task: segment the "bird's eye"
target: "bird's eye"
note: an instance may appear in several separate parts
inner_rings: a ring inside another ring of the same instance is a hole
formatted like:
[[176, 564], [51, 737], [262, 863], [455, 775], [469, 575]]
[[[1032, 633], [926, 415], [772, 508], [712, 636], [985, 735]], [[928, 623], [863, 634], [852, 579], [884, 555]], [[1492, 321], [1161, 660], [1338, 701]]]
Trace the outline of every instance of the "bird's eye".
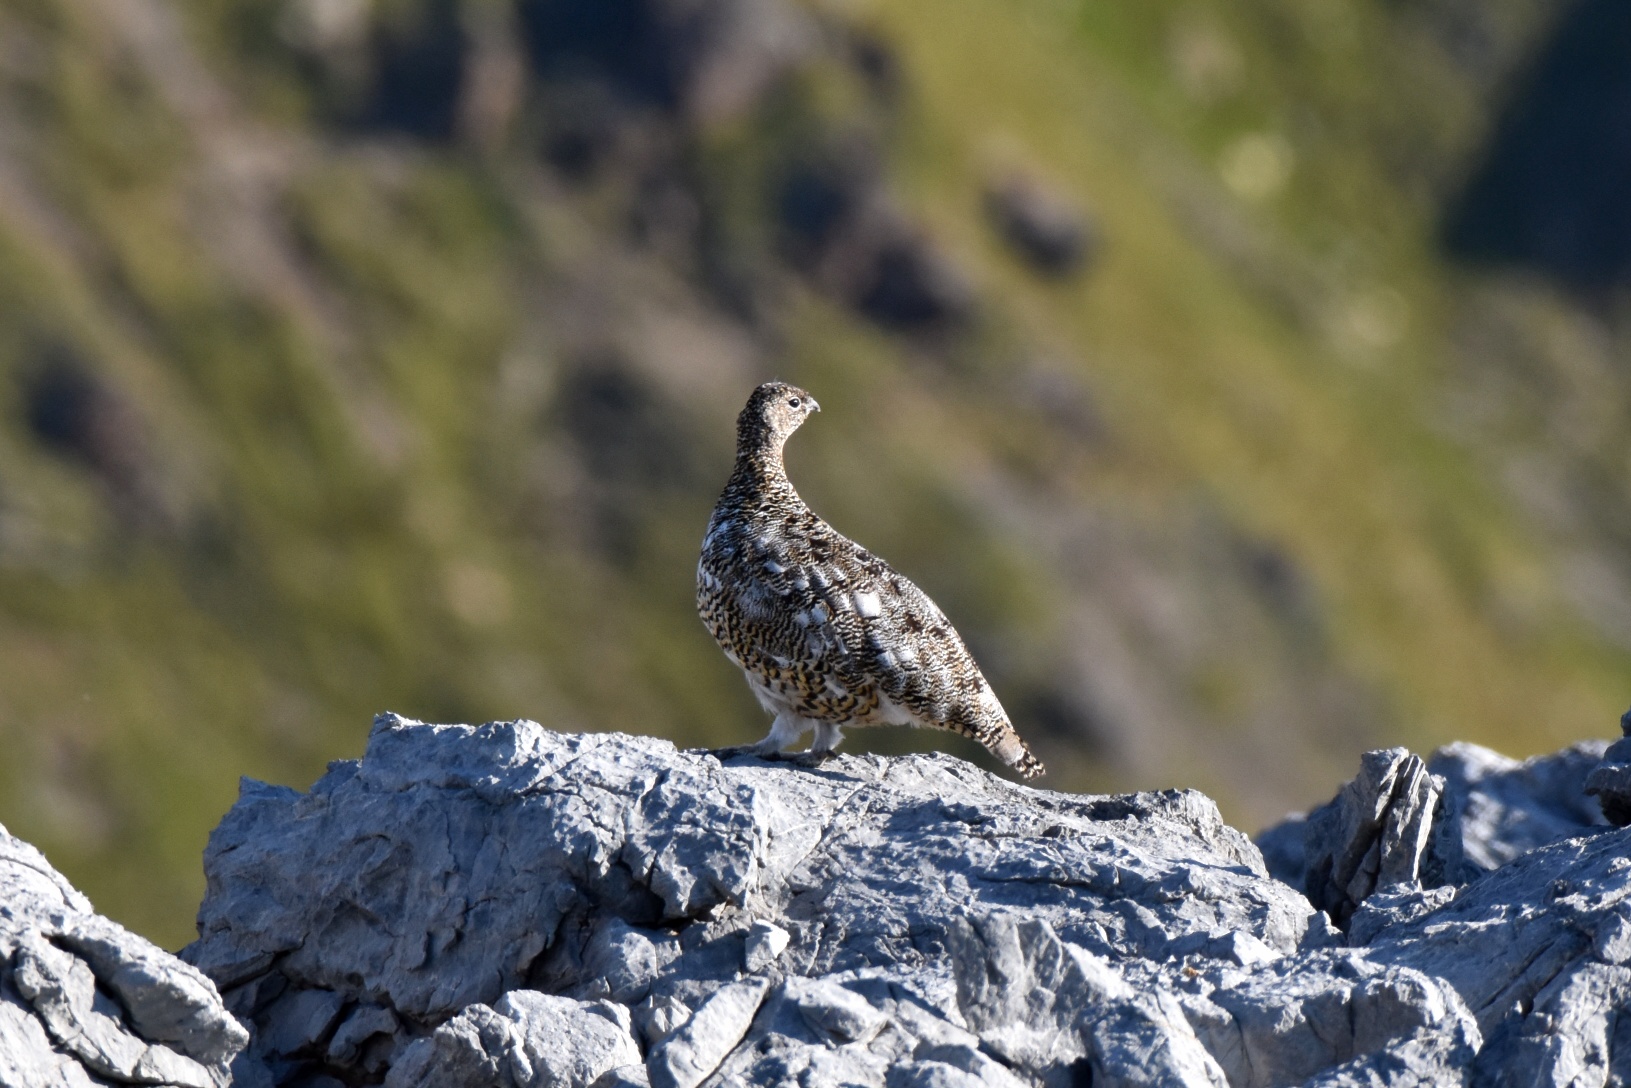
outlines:
[[798, 408], [801, 402], [799, 398], [795, 397], [789, 399], [788, 404], [794, 408]]

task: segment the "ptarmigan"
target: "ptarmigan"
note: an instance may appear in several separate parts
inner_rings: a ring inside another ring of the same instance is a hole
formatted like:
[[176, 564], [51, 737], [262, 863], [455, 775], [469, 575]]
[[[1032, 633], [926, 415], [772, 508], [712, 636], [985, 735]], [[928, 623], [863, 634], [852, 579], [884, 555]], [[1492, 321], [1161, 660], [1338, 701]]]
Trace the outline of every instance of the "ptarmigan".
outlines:
[[819, 406], [805, 390], [773, 381], [755, 389], [738, 419], [735, 467], [710, 520], [699, 561], [697, 599], [700, 616], [728, 657], [743, 670], [758, 701], [775, 716], [768, 737], [754, 745], [722, 752], [772, 757], [812, 728], [815, 735], [807, 758], [822, 760], [842, 741], [841, 727], [894, 724], [950, 730], [972, 738], [1024, 777], [1040, 776], [1045, 769], [1021, 739], [966, 647], [940, 609], [913, 583], [816, 516], [795, 491], [783, 464], [783, 443]]

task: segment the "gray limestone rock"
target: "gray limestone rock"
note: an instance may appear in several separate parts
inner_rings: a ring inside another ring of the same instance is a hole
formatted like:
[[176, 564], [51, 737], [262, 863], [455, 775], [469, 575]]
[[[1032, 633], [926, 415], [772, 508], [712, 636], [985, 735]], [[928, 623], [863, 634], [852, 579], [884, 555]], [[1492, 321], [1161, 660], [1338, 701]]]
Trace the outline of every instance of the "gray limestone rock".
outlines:
[[[35, 849], [0, 830], [0, 1085], [172, 1084], [189, 1088], [216, 1088], [234, 1080], [233, 1064], [249, 1040], [248, 1032], [227, 1010], [211, 981], [196, 969], [98, 914]], [[245, 1060], [236, 1067], [238, 1083], [255, 1084], [261, 1072]]]
[[1359, 775], [1343, 787], [1332, 801], [1308, 815], [1305, 827], [1305, 889], [1311, 902], [1344, 928], [1359, 905], [1375, 891], [1401, 887], [1432, 887], [1459, 882], [1463, 874], [1458, 810], [1442, 779], [1429, 773], [1423, 761], [1403, 748], [1365, 753]]
[[1631, 709], [1619, 719], [1623, 736], [1604, 751], [1600, 763], [1590, 771], [1585, 783], [1585, 792], [1596, 797], [1606, 820], [1617, 827], [1631, 824]]
[[1299, 889], [1303, 888], [1306, 874], [1305, 845], [1307, 818], [1306, 813], [1292, 813], [1278, 823], [1260, 831], [1254, 838], [1254, 842], [1260, 849], [1268, 872], [1277, 879]]
[[791, 938], [786, 930], [772, 923], [760, 921], [753, 924], [744, 936], [744, 969], [749, 973], [756, 973], [770, 966], [786, 948]]
[[582, 997], [607, 997], [626, 1005], [633, 1005], [645, 997], [654, 981], [666, 966], [683, 953], [677, 937], [632, 926], [615, 914], [597, 925], [582, 954], [581, 984], [576, 987], [576, 995]]
[[375, 1040], [386, 1041], [393, 1039], [401, 1026], [397, 1017], [388, 1009], [373, 1005], [364, 1004], [354, 1009], [337, 1028], [328, 1041], [325, 1056], [329, 1065], [340, 1068], [359, 1068], [371, 1075], [377, 1072], [388, 1055], [381, 1052], [384, 1048], [374, 1046]]
[[320, 1051], [329, 1038], [330, 1032], [337, 1024], [346, 1006], [344, 995], [325, 989], [296, 990], [284, 1001], [277, 1003], [260, 1023], [256, 1042], [259, 1049], [282, 1056], [309, 1056]]
[[[1346, 957], [1359, 953], [1366, 964], [1410, 968], [1454, 993], [1467, 1013], [1449, 1030], [1427, 1022], [1363, 1060], [1326, 1069], [1309, 1084], [1440, 1084], [1505, 1085], [1618, 1083], [1631, 1077], [1631, 1020], [1620, 1016], [1631, 995], [1631, 830], [1617, 830], [1596, 812], [1590, 786], [1615, 765], [1621, 741], [1611, 747], [1589, 742], [1519, 763], [1473, 745], [1455, 744], [1435, 752], [1428, 769], [1443, 775], [1448, 829], [1457, 806], [1468, 866], [1461, 883], [1373, 882], [1371, 891], [1351, 906]], [[1309, 857], [1341, 858], [1345, 831], [1363, 820], [1316, 822], [1315, 813], [1302, 827]], [[1408, 779], [1400, 752], [1373, 753], [1356, 784]], [[1324, 813], [1338, 809], [1358, 791], [1352, 783]], [[1387, 790], [1367, 786], [1362, 799], [1372, 803]], [[1278, 850], [1279, 829], [1264, 837]]]
[[1588, 795], [1587, 779], [1603, 758], [1606, 743], [1589, 741], [1519, 762], [1477, 745], [1459, 742], [1438, 749], [1428, 758], [1428, 771], [1445, 779], [1447, 789], [1460, 799], [1462, 848], [1467, 860], [1480, 870], [1493, 870], [1532, 849], [1606, 825], [1598, 802]]
[[1373, 961], [1409, 965], [1451, 985], [1463, 999], [1490, 1046], [1505, 1045], [1507, 1037], [1582, 1032], [1588, 1023], [1613, 1025], [1614, 1008], [1554, 1004], [1576, 974], [1621, 966], [1616, 962], [1627, 950], [1619, 938], [1631, 909], [1631, 830], [1607, 829], [1540, 847], [1465, 887], [1450, 902], [1412, 920], [1385, 928], [1364, 951]]
[[494, 1007], [475, 1004], [408, 1048], [384, 1081], [388, 1088], [591, 1088], [607, 1073], [640, 1064], [641, 1055], [631, 1036], [629, 1014], [623, 1006], [604, 1001], [586, 1002], [524, 989], [507, 993]]
[[[1447, 802], [1442, 820], [1454, 819], [1459, 825], [1461, 849], [1467, 865], [1457, 882], [1498, 867], [1540, 846], [1608, 825], [1597, 800], [1589, 795], [1588, 782], [1603, 763], [1606, 741], [1584, 741], [1550, 754], [1519, 761], [1472, 743], [1456, 742], [1435, 750], [1425, 763], [1428, 774], [1442, 779]], [[1338, 847], [1324, 839], [1343, 830], [1324, 825], [1312, 829], [1317, 841], [1309, 842], [1309, 817], [1298, 813], [1259, 833], [1256, 840], [1271, 874], [1295, 887], [1305, 887], [1308, 857], [1329, 858]], [[1366, 757], [1389, 766], [1401, 758], [1401, 749]]]
[[1370, 944], [1391, 926], [1416, 920], [1446, 905], [1454, 899], [1459, 890], [1457, 886], [1447, 885], [1429, 889], [1418, 886], [1398, 886], [1372, 894], [1357, 909], [1350, 920], [1347, 938], [1349, 944], [1356, 947]]
[[786, 981], [784, 996], [796, 1005], [810, 1029], [836, 1043], [867, 1042], [876, 1036], [887, 1023], [887, 1017], [872, 1005], [859, 993], [831, 979], [792, 978]]
[[1087, 1057], [1087, 1046], [1077, 1029], [1089, 1010], [1103, 1010], [1132, 999], [1133, 990], [1104, 959], [1063, 941], [1046, 922], [1036, 919], [1017, 920], [1009, 915], [992, 915], [957, 921], [948, 932], [948, 948], [957, 984], [958, 1005], [965, 1023], [977, 1033], [983, 1046], [1011, 1063], [1040, 1068], [1067, 1066]]
[[1269, 876], [1256, 849], [1194, 792], [1082, 798], [1021, 787], [943, 755], [834, 758], [816, 769], [688, 752], [647, 737], [554, 734], [531, 722], [436, 727], [383, 715], [360, 762], [338, 764], [307, 794], [250, 783], [210, 841], [200, 939], [185, 955], [212, 974], [256, 1030], [251, 1049], [285, 1085], [350, 1084], [681, 1088], [767, 1084], [904, 1086], [1027, 1085], [1322, 1086], [1563, 1083], [1579, 1068], [1611, 1082], [1631, 1061], [1615, 1011], [1631, 996], [1631, 865], [1621, 833], [1604, 827], [1518, 852], [1487, 874], [1460, 864], [1459, 789], [1503, 792], [1502, 843], [1520, 843], [1526, 797], [1563, 798], [1566, 758], [1505, 767], [1460, 748], [1444, 778], [1404, 751], [1372, 754], [1358, 779], [1303, 826], [1345, 934], [1296, 890]]
[[1476, 1051], [1477, 1027], [1455, 990], [1441, 981], [1411, 968], [1379, 964], [1352, 950], [1320, 950], [1247, 974], [1227, 972], [1204, 979], [1205, 985], [1179, 998], [1199, 1037], [1222, 1067], [1230, 1085], [1242, 1087], [1301, 1083], [1343, 1064], [1384, 1061], [1383, 1054], [1419, 1038], [1450, 1040], [1468, 1034]]
[[725, 1057], [746, 1035], [770, 985], [765, 979], [746, 979], [721, 986], [685, 1022], [651, 1050], [647, 1063], [653, 1088], [694, 1088], [714, 1072]]

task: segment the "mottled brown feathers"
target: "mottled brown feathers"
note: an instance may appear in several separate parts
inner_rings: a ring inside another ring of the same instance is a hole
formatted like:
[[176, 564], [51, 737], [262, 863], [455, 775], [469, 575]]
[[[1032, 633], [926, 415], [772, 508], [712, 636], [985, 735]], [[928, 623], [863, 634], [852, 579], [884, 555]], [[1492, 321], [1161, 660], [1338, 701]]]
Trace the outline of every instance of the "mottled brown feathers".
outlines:
[[925, 593], [879, 558], [833, 530], [804, 504], [784, 472], [783, 443], [819, 405], [804, 390], [774, 381], [756, 388], [738, 419], [736, 465], [709, 522], [698, 568], [697, 602], [701, 618], [730, 659], [742, 668], [759, 702], [775, 716], [770, 735], [749, 750], [771, 756], [813, 728], [812, 753], [820, 756], [837, 747], [843, 726], [895, 724], [947, 729], [971, 737], [1027, 778], [1044, 771], [1014, 728], [951, 623]]

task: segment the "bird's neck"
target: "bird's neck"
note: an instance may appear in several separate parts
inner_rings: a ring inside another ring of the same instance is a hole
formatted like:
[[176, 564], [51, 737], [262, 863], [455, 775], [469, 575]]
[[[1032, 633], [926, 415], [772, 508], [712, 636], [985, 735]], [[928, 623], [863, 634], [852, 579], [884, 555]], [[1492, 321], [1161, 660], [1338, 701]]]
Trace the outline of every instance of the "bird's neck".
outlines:
[[744, 498], [750, 497], [775, 498], [797, 502], [801, 501], [787, 474], [783, 459], [783, 440], [767, 435], [759, 442], [739, 445], [734, 470], [725, 490]]

